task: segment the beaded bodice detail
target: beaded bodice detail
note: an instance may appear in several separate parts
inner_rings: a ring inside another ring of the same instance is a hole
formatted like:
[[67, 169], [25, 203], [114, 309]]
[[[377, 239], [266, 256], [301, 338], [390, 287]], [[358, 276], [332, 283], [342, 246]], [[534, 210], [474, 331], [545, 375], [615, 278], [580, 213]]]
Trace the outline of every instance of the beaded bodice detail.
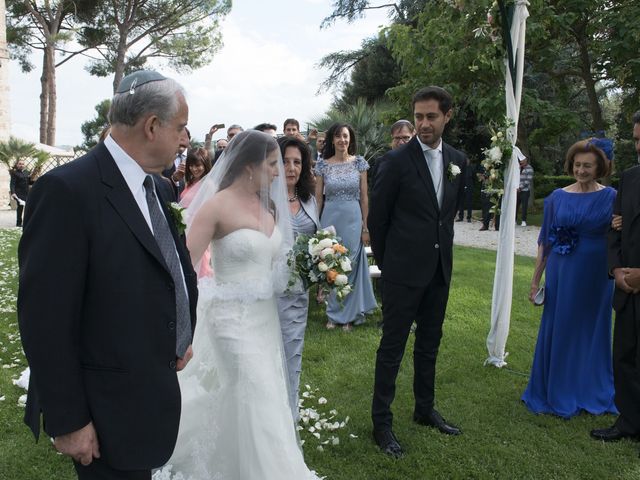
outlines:
[[358, 156], [355, 160], [342, 163], [329, 163], [322, 159], [316, 165], [316, 174], [323, 176], [324, 185], [325, 201], [351, 201], [360, 199], [360, 173], [367, 170], [369, 166], [364, 157]]

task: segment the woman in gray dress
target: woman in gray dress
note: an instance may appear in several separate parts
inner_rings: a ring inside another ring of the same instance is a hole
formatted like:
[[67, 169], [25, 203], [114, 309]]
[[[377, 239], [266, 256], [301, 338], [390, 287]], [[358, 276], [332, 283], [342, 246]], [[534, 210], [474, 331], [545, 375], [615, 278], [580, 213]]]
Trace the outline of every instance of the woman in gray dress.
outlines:
[[[311, 169], [310, 149], [305, 142], [295, 137], [282, 137], [279, 141], [283, 160], [293, 232], [295, 236], [300, 234], [313, 235], [320, 227], [316, 203], [313, 193], [314, 187], [314, 181]], [[309, 300], [309, 293], [300, 286], [278, 297], [278, 309], [288, 372], [290, 405], [293, 413], [294, 419], [298, 420], [298, 396], [304, 338], [307, 323]]]

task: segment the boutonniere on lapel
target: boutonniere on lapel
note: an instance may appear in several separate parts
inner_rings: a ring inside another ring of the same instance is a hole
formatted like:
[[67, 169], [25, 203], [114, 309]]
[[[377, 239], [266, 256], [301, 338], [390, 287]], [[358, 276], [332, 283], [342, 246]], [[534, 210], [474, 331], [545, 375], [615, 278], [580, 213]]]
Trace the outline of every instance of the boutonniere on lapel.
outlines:
[[185, 208], [181, 207], [177, 202], [171, 202], [167, 205], [173, 219], [174, 223], [177, 230], [180, 235], [184, 234], [186, 227], [185, 218], [184, 216]]
[[447, 172], [448, 181], [453, 182], [457, 176], [461, 173], [461, 171], [460, 167], [455, 164], [456, 163], [451, 162], [448, 167]]

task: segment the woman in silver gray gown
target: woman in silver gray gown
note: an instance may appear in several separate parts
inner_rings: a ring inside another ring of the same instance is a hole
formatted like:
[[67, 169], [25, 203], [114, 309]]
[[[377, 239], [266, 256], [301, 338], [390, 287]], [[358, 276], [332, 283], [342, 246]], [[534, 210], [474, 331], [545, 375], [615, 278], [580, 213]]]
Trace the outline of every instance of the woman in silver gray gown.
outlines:
[[[310, 149], [303, 140], [293, 137], [282, 137], [279, 141], [284, 167], [292, 225], [294, 236], [301, 234], [312, 235], [320, 228], [316, 203], [313, 193], [314, 189], [314, 181], [311, 171]], [[294, 419], [298, 420], [298, 397], [304, 339], [307, 322], [309, 301], [309, 292], [300, 285], [277, 297], [277, 301], [289, 382], [289, 397]]]

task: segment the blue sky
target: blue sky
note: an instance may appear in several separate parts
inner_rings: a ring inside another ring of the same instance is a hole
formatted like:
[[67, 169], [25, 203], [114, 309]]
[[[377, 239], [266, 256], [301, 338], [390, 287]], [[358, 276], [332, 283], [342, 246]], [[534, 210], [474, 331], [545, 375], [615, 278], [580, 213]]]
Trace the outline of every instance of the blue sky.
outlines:
[[[366, 17], [351, 24], [341, 21], [322, 31], [318, 25], [332, 11], [331, 0], [236, 0], [230, 13], [222, 23], [224, 47], [218, 52], [211, 64], [188, 75], [161, 68], [157, 69], [176, 79], [186, 88], [190, 110], [189, 126], [193, 136], [201, 140], [213, 123], [238, 123], [248, 129], [262, 122], [276, 123], [279, 133], [285, 118], [296, 117], [304, 128], [306, 122], [322, 114], [331, 103], [333, 92], [316, 93], [320, 84], [329, 73], [315, 68], [322, 56], [333, 51], [358, 49], [363, 39], [376, 35], [380, 27], [388, 23], [387, 11], [383, 9], [369, 12]], [[77, 58], [61, 66], [57, 71], [58, 105], [56, 144], [61, 145], [75, 145], [82, 142], [80, 124], [95, 116], [94, 105], [111, 96], [112, 77], [104, 79], [92, 77], [83, 70], [83, 61]], [[12, 134], [29, 141], [38, 141], [40, 70], [27, 74], [21, 73], [17, 64], [12, 61], [10, 76]], [[34, 64], [41, 64], [40, 51], [31, 57]]]

